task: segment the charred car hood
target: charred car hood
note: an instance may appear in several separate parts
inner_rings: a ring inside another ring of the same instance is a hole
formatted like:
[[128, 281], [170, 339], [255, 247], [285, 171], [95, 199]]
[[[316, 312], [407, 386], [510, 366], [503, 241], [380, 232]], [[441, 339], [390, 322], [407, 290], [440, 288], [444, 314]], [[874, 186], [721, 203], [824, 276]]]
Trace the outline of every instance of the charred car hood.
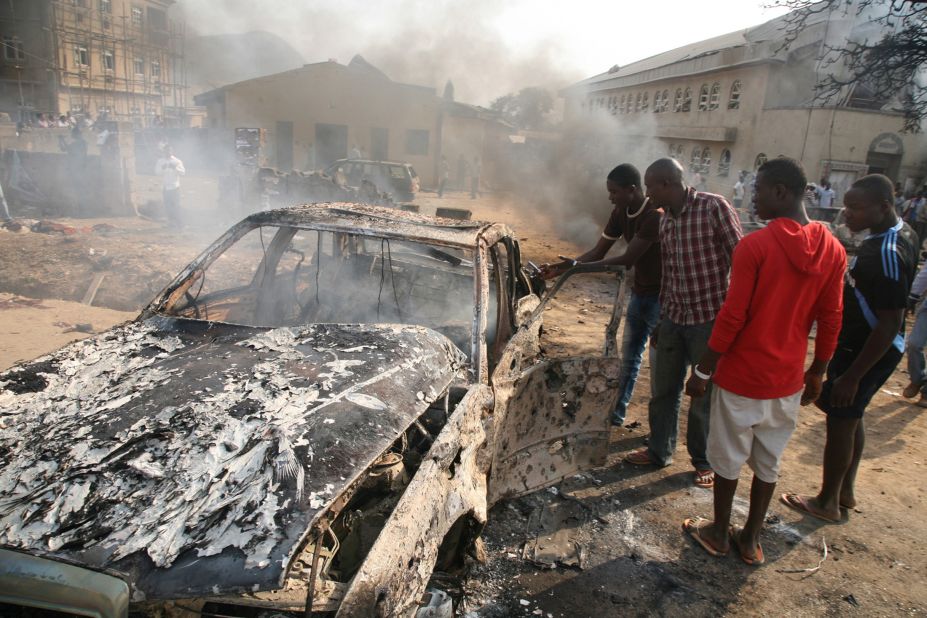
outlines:
[[0, 546], [123, 574], [135, 590], [135, 598], [174, 598], [280, 587], [288, 564], [315, 517], [368, 467], [450, 385], [466, 359], [442, 334], [416, 326], [322, 325], [271, 330], [157, 317], [126, 325], [0, 374]]

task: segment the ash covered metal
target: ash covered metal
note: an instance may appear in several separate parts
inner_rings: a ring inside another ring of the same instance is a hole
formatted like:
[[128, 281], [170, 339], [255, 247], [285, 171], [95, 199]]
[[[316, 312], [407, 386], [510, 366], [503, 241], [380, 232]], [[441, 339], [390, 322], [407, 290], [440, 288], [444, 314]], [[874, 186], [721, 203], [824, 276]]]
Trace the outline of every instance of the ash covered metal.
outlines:
[[0, 545], [130, 575], [136, 585], [135, 598], [169, 598], [279, 587], [287, 566], [314, 518], [393, 442], [458, 375], [465, 363], [464, 355], [445, 338], [429, 329], [411, 326], [318, 325], [270, 330], [158, 317], [125, 325], [0, 375]]

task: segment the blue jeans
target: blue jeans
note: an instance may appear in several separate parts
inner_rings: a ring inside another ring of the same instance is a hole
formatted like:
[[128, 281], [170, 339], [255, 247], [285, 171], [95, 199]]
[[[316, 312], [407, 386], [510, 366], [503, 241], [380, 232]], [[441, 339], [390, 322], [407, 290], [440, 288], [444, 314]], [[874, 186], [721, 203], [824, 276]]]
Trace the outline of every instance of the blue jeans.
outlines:
[[[612, 416], [612, 423], [619, 426], [624, 422], [628, 404], [632, 396], [639, 372], [644, 350], [652, 332], [658, 323], [660, 312], [659, 295], [641, 296], [632, 292], [626, 314], [621, 350], [622, 366], [619, 380], [618, 401]], [[650, 364], [653, 366], [653, 357]]]
[[906, 348], [908, 368], [911, 384], [921, 384], [921, 393], [927, 393], [927, 371], [925, 367], [924, 349], [927, 344], [927, 301], [920, 303], [917, 309], [915, 321], [911, 331], [908, 335]]
[[[659, 465], [670, 465], [676, 446], [680, 402], [689, 366], [698, 362], [707, 349], [714, 321], [688, 326], [677, 324], [664, 318], [657, 327], [657, 356], [653, 374], [653, 394], [649, 407], [650, 435], [648, 449], [650, 455]], [[688, 414], [687, 447], [693, 465], [697, 470], [710, 469], [706, 454], [711, 393], [711, 382], [703, 397], [691, 401]]]

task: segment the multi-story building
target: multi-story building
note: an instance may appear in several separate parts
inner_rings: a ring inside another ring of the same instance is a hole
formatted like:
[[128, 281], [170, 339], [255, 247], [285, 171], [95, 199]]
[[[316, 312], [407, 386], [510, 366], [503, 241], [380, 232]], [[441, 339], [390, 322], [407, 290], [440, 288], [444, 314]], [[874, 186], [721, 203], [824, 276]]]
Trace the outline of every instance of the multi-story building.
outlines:
[[691, 44], [591, 77], [564, 90], [567, 124], [589, 127], [601, 146], [590, 150], [613, 161], [632, 159], [643, 167], [655, 158], [669, 155], [682, 162], [692, 176], [697, 172], [709, 190], [730, 196], [740, 171], [753, 172], [768, 158], [784, 155], [801, 160], [811, 181], [830, 180], [840, 197], [858, 176], [873, 172], [884, 173], [911, 190], [924, 180], [927, 145], [923, 134], [903, 134], [903, 118], [897, 101], [875, 101], [863, 83], [848, 89], [836, 100], [822, 101], [815, 98], [815, 86], [824, 74], [840, 67], [823, 58], [829, 46], [838, 46], [855, 37], [872, 36], [872, 23], [857, 19], [854, 11], [842, 12], [815, 16], [788, 50], [782, 47], [786, 18], [778, 18], [759, 26]]
[[16, 120], [35, 120], [39, 113], [54, 116], [68, 113], [96, 118], [103, 114], [110, 120], [131, 121], [142, 127], [162, 122], [177, 123], [186, 106], [182, 59], [184, 26], [169, 19], [169, 9], [175, 0], [10, 0], [0, 3], [0, 110]]

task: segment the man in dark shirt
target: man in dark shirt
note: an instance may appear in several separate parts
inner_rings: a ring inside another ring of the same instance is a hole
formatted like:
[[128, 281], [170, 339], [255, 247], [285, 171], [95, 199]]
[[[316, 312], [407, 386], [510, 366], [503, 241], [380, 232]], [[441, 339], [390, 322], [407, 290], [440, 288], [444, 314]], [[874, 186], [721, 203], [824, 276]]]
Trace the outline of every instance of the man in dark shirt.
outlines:
[[[635, 268], [631, 296], [627, 311], [621, 350], [622, 362], [618, 401], [612, 417], [613, 425], [623, 425], [627, 408], [636, 383], [645, 346], [659, 318], [660, 310], [659, 297], [661, 277], [661, 263], [659, 239], [659, 230], [662, 211], [645, 198], [639, 172], [632, 164], [620, 164], [609, 173], [606, 183], [610, 201], [614, 207], [608, 222], [595, 247], [575, 259], [541, 266], [544, 276], [548, 278], [558, 275], [576, 263], [595, 263], [605, 265], [622, 265]], [[628, 247], [622, 255], [604, 259], [616, 240], [625, 237]]]
[[826, 381], [816, 404], [827, 416], [822, 486], [816, 497], [788, 493], [781, 496], [782, 502], [791, 508], [832, 524], [841, 520], [841, 508], [855, 508], [854, 484], [865, 440], [862, 416], [870, 400], [896, 368], [904, 351], [903, 322], [907, 299], [915, 274], [918, 258], [918, 240], [911, 227], [899, 219], [894, 208], [892, 182], [881, 174], [872, 174], [857, 180], [844, 197], [846, 225], [853, 233], [868, 229], [872, 232], [861, 244], [850, 263], [844, 287], [843, 323], [838, 340], [838, 348], [828, 368]]

